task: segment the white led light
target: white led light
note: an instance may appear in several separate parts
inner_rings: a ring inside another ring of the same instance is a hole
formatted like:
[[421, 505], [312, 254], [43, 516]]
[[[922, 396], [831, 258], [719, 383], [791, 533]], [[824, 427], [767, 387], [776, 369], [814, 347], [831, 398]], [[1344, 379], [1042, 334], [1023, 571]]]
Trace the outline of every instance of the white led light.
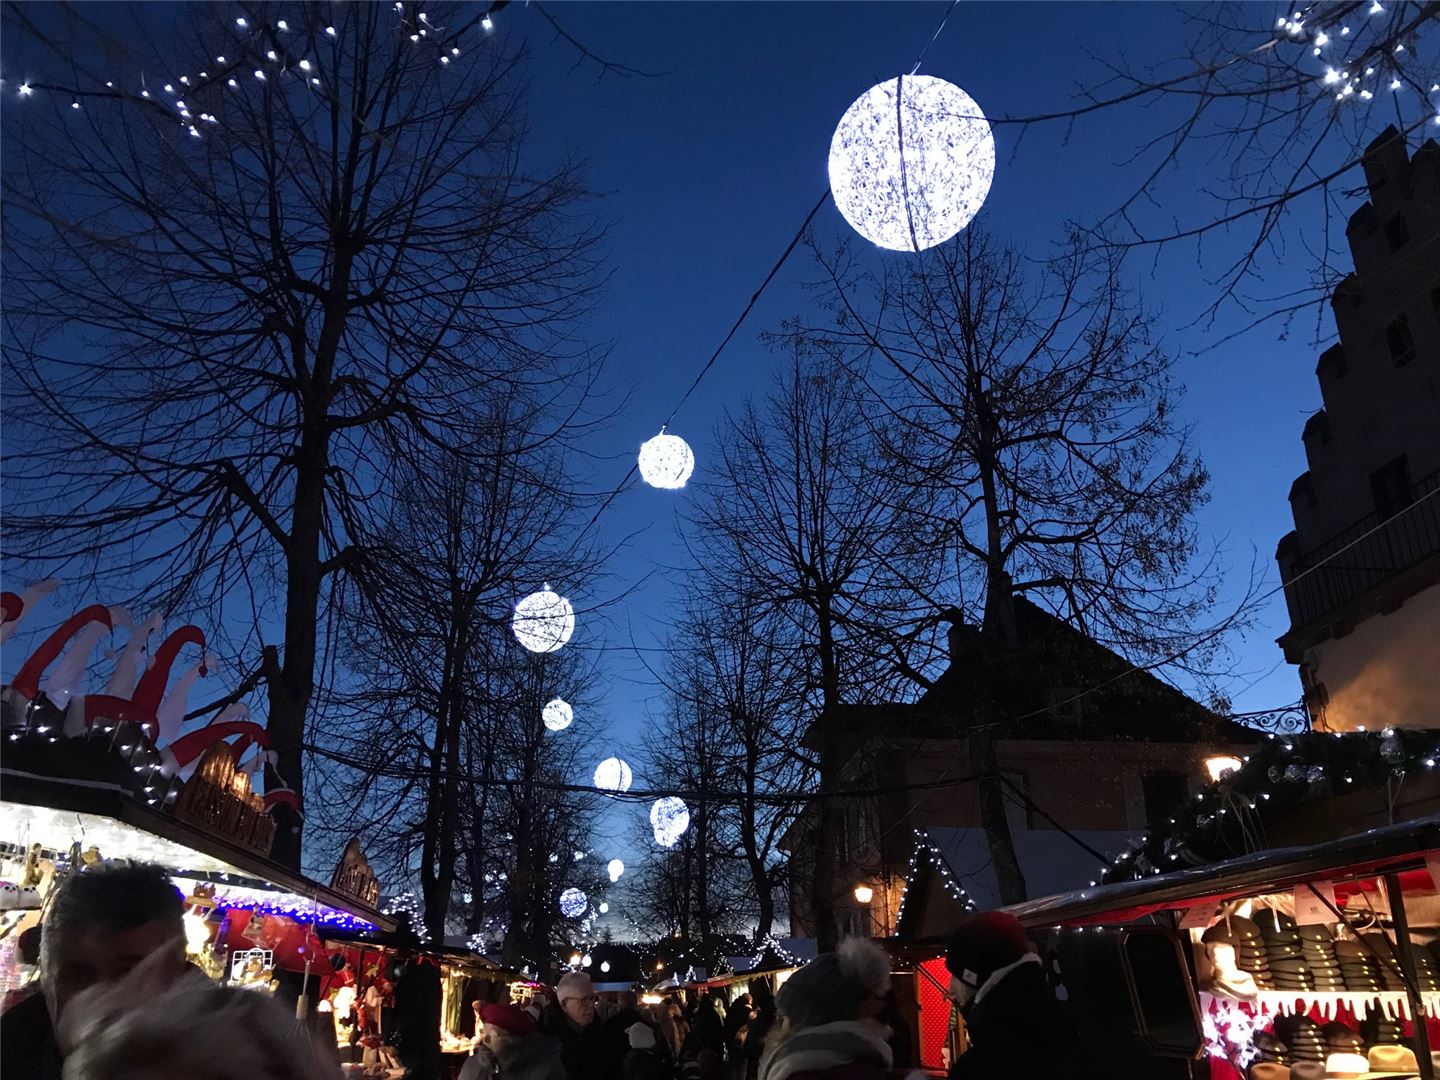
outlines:
[[555, 732], [563, 731], [571, 725], [573, 718], [573, 711], [570, 705], [562, 699], [557, 698], [548, 702], [542, 709], [542, 721], [544, 726], [548, 731]]
[[858, 233], [882, 248], [900, 251], [920, 251], [951, 239], [973, 219], [989, 192], [995, 168], [995, 147], [990, 125], [974, 100], [957, 86], [933, 76], [904, 76], [876, 85], [854, 102], [842, 117], [833, 136], [829, 160], [830, 187], [838, 210]]
[[611, 757], [602, 761], [595, 769], [593, 779], [595, 787], [604, 790], [624, 793], [629, 790], [633, 777], [631, 767], [619, 757]]
[[530, 652], [545, 653], [556, 651], [567, 643], [575, 630], [575, 613], [570, 601], [551, 591], [547, 583], [543, 590], [527, 596], [517, 603], [512, 620], [512, 630], [519, 643]]
[[662, 430], [659, 434], [642, 444], [638, 457], [638, 465], [643, 481], [653, 487], [666, 490], [676, 490], [684, 487], [694, 470], [694, 456], [687, 442]]
[[567, 918], [576, 918], [583, 915], [588, 905], [588, 898], [582, 890], [573, 887], [565, 889], [559, 896], [559, 908], [563, 916]]
[[667, 796], [656, 801], [651, 807], [650, 818], [656, 843], [663, 847], [673, 847], [688, 829], [690, 822], [690, 814], [688, 808], [683, 800], [674, 796]]
[[617, 858], [610, 861], [607, 865], [607, 871], [612, 883], [617, 882], [625, 871], [625, 867], [624, 862]]

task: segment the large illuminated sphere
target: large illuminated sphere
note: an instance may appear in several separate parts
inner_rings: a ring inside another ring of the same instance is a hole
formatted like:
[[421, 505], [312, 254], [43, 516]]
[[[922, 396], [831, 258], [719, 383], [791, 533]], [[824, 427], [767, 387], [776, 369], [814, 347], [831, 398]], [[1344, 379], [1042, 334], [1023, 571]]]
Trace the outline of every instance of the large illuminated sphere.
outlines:
[[571, 707], [564, 699], [556, 698], [547, 703], [542, 710], [542, 721], [546, 729], [552, 732], [558, 732], [564, 730], [573, 722], [573, 712]]
[[593, 779], [596, 787], [605, 790], [619, 792], [628, 791], [632, 781], [632, 770], [627, 763], [617, 757], [611, 757], [604, 760], [596, 767]]
[[650, 817], [656, 843], [664, 847], [673, 847], [688, 829], [690, 822], [690, 814], [684, 800], [671, 796], [659, 799], [651, 806]]
[[577, 888], [567, 888], [559, 895], [559, 908], [562, 915], [567, 918], [578, 918], [584, 914], [588, 905], [588, 899], [585, 893]]
[[568, 600], [551, 591], [547, 583], [542, 591], [530, 594], [516, 604], [512, 624], [513, 631], [520, 644], [531, 652], [546, 653], [558, 650], [570, 639], [575, 627], [574, 609]]
[[643, 481], [653, 487], [670, 490], [683, 488], [694, 471], [694, 455], [685, 440], [662, 431], [658, 435], [642, 444], [638, 458], [638, 465]]
[[607, 871], [612, 882], [617, 882], [625, 871], [625, 864], [619, 859], [612, 859], [607, 866]]
[[832, 139], [829, 161], [830, 187], [837, 207], [854, 230], [882, 248], [899, 251], [920, 251], [951, 239], [973, 219], [989, 192], [995, 168], [995, 148], [990, 126], [978, 105], [960, 88], [934, 76], [910, 75], [877, 84], [856, 100], [842, 116]]

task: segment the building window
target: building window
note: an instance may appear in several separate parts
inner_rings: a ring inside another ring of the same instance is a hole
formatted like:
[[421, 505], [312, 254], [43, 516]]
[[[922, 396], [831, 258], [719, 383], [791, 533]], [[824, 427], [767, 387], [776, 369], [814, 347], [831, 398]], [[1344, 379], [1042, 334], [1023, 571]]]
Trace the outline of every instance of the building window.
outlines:
[[1402, 366], [1414, 359], [1415, 353], [1414, 344], [1407, 317], [1403, 314], [1396, 317], [1386, 328], [1386, 343], [1394, 366]]
[[1385, 227], [1385, 233], [1389, 249], [1393, 252], [1400, 250], [1409, 240], [1408, 227], [1402, 212], [1395, 215], [1388, 221]]
[[1376, 512], [1381, 520], [1387, 519], [1411, 504], [1412, 496], [1407, 458], [1403, 454], [1371, 474], [1370, 484]]
[[1182, 774], [1171, 772], [1156, 772], [1146, 774], [1142, 780], [1146, 822], [1152, 824], [1167, 820], [1188, 797], [1189, 792], [1187, 779]]

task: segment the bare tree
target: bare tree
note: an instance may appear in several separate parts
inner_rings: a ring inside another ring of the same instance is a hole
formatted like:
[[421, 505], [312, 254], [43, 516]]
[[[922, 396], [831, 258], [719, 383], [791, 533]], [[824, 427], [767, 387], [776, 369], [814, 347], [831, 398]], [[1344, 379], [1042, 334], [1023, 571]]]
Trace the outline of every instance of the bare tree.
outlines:
[[[791, 327], [797, 338], [845, 356], [857, 380], [865, 381], [887, 457], [925, 494], [905, 503], [906, 535], [944, 567], [932, 604], [957, 608], [957, 619], [979, 601], [982, 640], [993, 650], [1016, 647], [1015, 595], [1024, 594], [1138, 664], [1202, 673], [1232, 618], [1209, 621], [1217, 596], [1220, 567], [1197, 533], [1193, 516], [1206, 499], [1207, 475], [1176, 412], [1179, 395], [1167, 352], [1155, 341], [1150, 320], [1119, 284], [1117, 257], [1095, 252], [1077, 237], [1050, 262], [1031, 270], [1017, 256], [971, 228], [956, 241], [877, 275], [863, 273], [845, 252], [819, 253], [828, 318], [820, 325]], [[969, 729], [985, 824], [1005, 900], [1023, 899], [1024, 883], [1014, 854], [994, 762], [993, 731], [1016, 718], [1000, 716], [984, 685], [977, 687]]]
[[896, 671], [909, 669], [907, 635], [915, 629], [914, 594], [900, 569], [903, 548], [896, 521], [909, 487], [897, 470], [875, 470], [881, 447], [866, 422], [860, 385], [826, 353], [796, 338], [787, 343], [791, 358], [763, 406], [749, 405], [721, 429], [717, 480], [709, 486], [692, 522], [697, 567], [715, 589], [748, 618], [758, 618], [792, 650], [797, 664], [800, 708], [815, 741], [820, 793], [810, 847], [816, 857], [808, 905], [822, 950], [837, 941], [835, 861], [840, 825], [838, 789], [843, 750], [832, 717], [841, 704], [873, 700], [897, 684]]
[[[565, 439], [594, 374], [596, 359], [571, 333], [595, 283], [594, 232], [575, 212], [583, 188], [573, 164], [538, 173], [524, 165], [524, 55], [474, 35], [472, 13], [457, 5], [252, 6], [233, 21], [211, 6], [177, 10], [191, 22], [158, 32], [153, 9], [128, 36], [93, 26], [69, 9], [8, 6], [7, 23], [56, 74], [8, 125], [4, 185], [7, 240], [7, 557], [172, 609], [205, 607], [214, 627], [250, 626], [236, 650], [253, 666], [261, 642], [278, 629], [282, 647], [267, 677], [268, 724], [279, 767], [266, 781], [303, 790], [306, 722], [328, 638], [320, 624], [336, 585], [357, 564], [413, 461], [484, 460], [476, 402], [501, 392], [535, 401], [527, 442]], [[298, 863], [299, 827], [280, 829], [276, 856]]]

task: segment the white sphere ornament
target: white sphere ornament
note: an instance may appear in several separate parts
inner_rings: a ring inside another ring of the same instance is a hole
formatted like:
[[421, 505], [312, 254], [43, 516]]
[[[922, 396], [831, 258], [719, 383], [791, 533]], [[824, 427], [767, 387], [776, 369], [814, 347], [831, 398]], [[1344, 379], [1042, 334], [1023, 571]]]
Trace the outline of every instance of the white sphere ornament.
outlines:
[[695, 462], [692, 450], [684, 440], [668, 433], [663, 428], [659, 434], [642, 444], [638, 457], [638, 465], [643, 481], [655, 488], [670, 490], [683, 488], [693, 472]]
[[672, 796], [659, 799], [651, 806], [650, 817], [656, 843], [663, 847], [673, 847], [688, 829], [690, 822], [688, 807], [682, 799]]
[[542, 722], [547, 731], [556, 732], [562, 731], [570, 726], [573, 720], [573, 711], [570, 705], [562, 699], [556, 698], [547, 703], [542, 710]]
[[625, 867], [624, 862], [617, 858], [610, 861], [607, 866], [607, 871], [612, 883], [617, 882], [625, 871]]
[[575, 626], [575, 615], [573, 607], [568, 600], [552, 591], [547, 582], [541, 591], [528, 595], [516, 604], [512, 621], [512, 628], [517, 641], [527, 650], [538, 653], [554, 652], [564, 646], [573, 634]]
[[588, 898], [582, 890], [572, 887], [564, 890], [559, 896], [559, 908], [562, 915], [567, 918], [577, 918], [584, 914], [588, 905]]
[[958, 86], [932, 76], [908, 75], [880, 83], [859, 97], [842, 116], [832, 139], [828, 166], [831, 191], [839, 212], [856, 231], [876, 245], [891, 250], [917, 252], [944, 242], [959, 233], [976, 215], [991, 188], [995, 166], [995, 146], [990, 126], [978, 104]]
[[633, 777], [631, 767], [624, 761], [616, 757], [611, 757], [604, 760], [596, 767], [593, 777], [595, 787], [608, 791], [625, 792], [630, 788]]

